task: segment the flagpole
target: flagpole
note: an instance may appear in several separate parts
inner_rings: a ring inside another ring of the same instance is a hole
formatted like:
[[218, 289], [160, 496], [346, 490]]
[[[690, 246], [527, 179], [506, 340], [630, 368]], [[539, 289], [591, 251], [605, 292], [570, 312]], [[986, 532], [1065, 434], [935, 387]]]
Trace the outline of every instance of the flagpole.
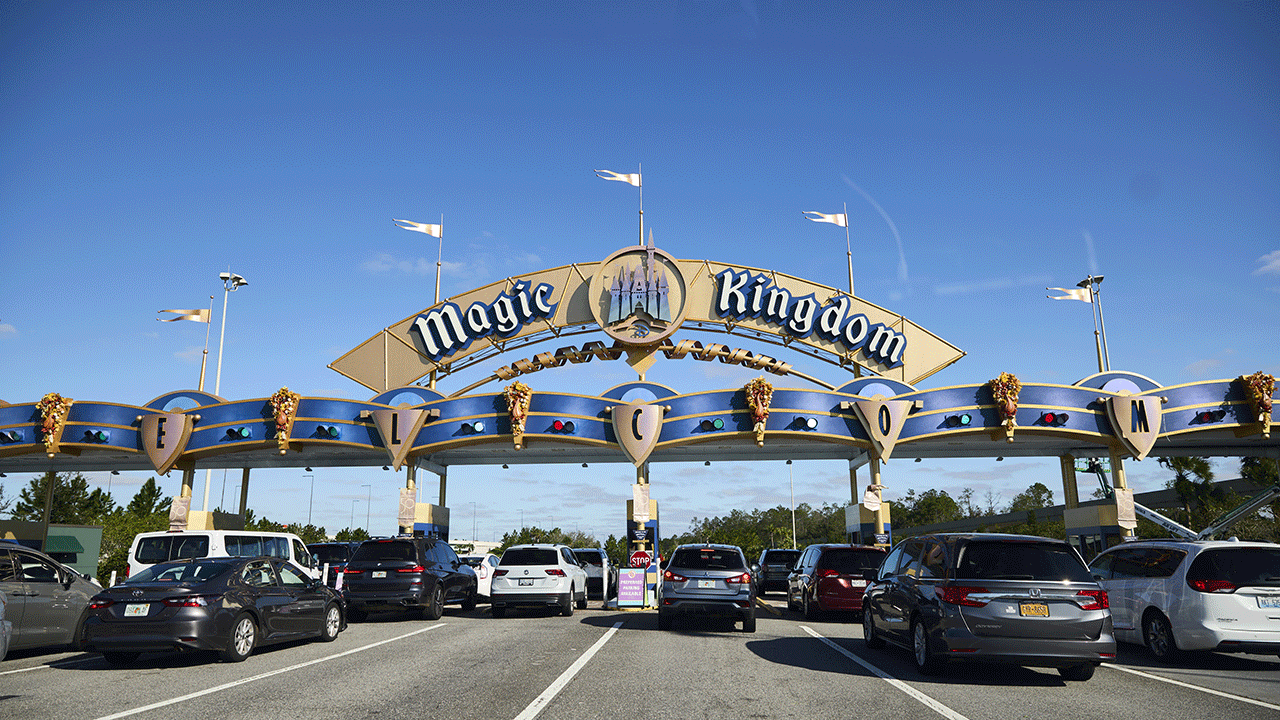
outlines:
[[1101, 342], [1102, 348], [1106, 362], [1105, 365], [1106, 371], [1110, 371], [1109, 349], [1107, 343], [1105, 332], [1105, 322], [1100, 300], [1100, 286], [1102, 277], [1098, 276], [1095, 280], [1098, 289], [1094, 290], [1094, 297], [1097, 305], [1098, 317], [1101, 330]]
[[[439, 304], [440, 298], [440, 285], [442, 261], [443, 233], [443, 214], [442, 212], [440, 223], [440, 232], [436, 273], [434, 299], [433, 305]], [[428, 389], [434, 390], [436, 386], [436, 382], [437, 374], [435, 368], [430, 372]]]
[[854, 280], [852, 263], [850, 235], [848, 225], [847, 206], [847, 202], [844, 202], [844, 209], [846, 236], [849, 280], [849, 292], [850, 296], [854, 296]]
[[208, 347], [211, 327], [211, 318], [214, 296], [210, 296], [209, 321], [206, 321], [206, 340], [203, 352], [199, 383], [198, 388], [200, 392], [204, 392], [204, 384], [205, 380], [208, 351]]
[[640, 178], [640, 184], [637, 186], [639, 190], [639, 238], [638, 245], [643, 247], [644, 243], [643, 208], [643, 190], [642, 163], [638, 163], [638, 174]]

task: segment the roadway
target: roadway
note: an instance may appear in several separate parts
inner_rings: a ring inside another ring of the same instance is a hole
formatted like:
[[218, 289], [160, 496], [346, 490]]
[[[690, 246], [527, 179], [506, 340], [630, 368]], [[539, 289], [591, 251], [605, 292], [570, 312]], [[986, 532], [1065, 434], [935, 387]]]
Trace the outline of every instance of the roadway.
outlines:
[[605, 610], [598, 601], [570, 618], [521, 613], [494, 620], [484, 604], [468, 614], [450, 606], [440, 622], [376, 616], [369, 622], [352, 624], [334, 643], [303, 642], [261, 649], [242, 664], [226, 664], [201, 654], [144, 655], [133, 667], [113, 668], [96, 655], [51, 650], [15, 652], [0, 665], [0, 716], [27, 720], [245, 718], [295, 719], [336, 718], [560, 719], [821, 718], [875, 717], [900, 719], [1009, 720], [1016, 718], [1212, 717], [1218, 720], [1280, 718], [1280, 659], [1273, 656], [1209, 654], [1189, 657], [1176, 666], [1157, 665], [1142, 649], [1122, 644], [1117, 662], [1101, 667], [1090, 682], [1065, 683], [1054, 670], [978, 664], [948, 666], [940, 678], [921, 678], [904, 649], [868, 650], [862, 645], [860, 625], [835, 618], [811, 622], [786, 609], [779, 594], [768, 597], [781, 616], [758, 610], [758, 632], [748, 635], [709, 623], [687, 622], [666, 633], [657, 630], [656, 613]]

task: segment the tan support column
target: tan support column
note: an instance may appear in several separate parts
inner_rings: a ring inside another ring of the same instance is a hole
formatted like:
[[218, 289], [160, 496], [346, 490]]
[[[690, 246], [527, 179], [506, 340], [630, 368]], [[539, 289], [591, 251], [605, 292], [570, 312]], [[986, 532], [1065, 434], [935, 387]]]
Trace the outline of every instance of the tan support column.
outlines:
[[857, 473], [857, 467], [852, 459], [849, 462], [849, 477], [851, 496], [851, 504], [857, 504], [861, 502], [858, 486]]
[[447, 472], [447, 466], [442, 466], [439, 475], [439, 506], [443, 508], [447, 507], [446, 502]]
[[182, 481], [180, 492], [180, 497], [185, 497], [190, 498], [193, 494], [193, 489], [195, 472], [194, 467], [190, 467], [183, 470]]
[[413, 491], [416, 499], [416, 473], [417, 467], [416, 462], [412, 462], [407, 465], [406, 478], [406, 489]]
[[250, 468], [245, 467], [242, 472], [241, 493], [239, 514], [242, 521], [246, 518], [247, 500], [247, 491], [250, 473]]
[[[1120, 489], [1128, 489], [1126, 476], [1123, 461], [1123, 457], [1117, 447], [1113, 445], [1110, 449], [1110, 460], [1112, 471], [1112, 481], [1115, 488]], [[1136, 532], [1132, 529], [1125, 528], [1121, 527], [1121, 533], [1123, 537], [1133, 537]]]
[[1074, 455], [1064, 454], [1060, 458], [1064, 495], [1064, 505], [1068, 510], [1079, 506], [1079, 499]]

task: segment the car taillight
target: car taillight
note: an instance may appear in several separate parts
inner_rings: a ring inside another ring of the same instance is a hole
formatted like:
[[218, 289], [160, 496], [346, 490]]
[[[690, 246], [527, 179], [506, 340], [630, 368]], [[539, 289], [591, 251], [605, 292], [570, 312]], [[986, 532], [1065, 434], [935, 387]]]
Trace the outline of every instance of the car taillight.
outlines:
[[205, 595], [201, 596], [193, 596], [166, 598], [163, 602], [164, 605], [171, 607], [206, 607], [217, 602], [221, 599], [222, 595]]
[[833, 569], [824, 569], [817, 571], [816, 576], [819, 578], [834, 577], [839, 575], [839, 572]]
[[552, 568], [545, 571], [547, 575], [555, 576], [564, 577], [566, 576], [565, 572], [557, 568]]
[[984, 607], [989, 601], [984, 599], [982, 600], [971, 598], [970, 595], [977, 593], [985, 593], [987, 589], [979, 587], [957, 586], [950, 586], [942, 589], [940, 595], [941, 600], [949, 604], [976, 607]]
[[1190, 587], [1200, 592], [1211, 593], [1232, 593], [1237, 589], [1236, 585], [1226, 580], [1187, 580]]
[[1109, 599], [1106, 591], [1102, 590], [1082, 590], [1077, 593], [1077, 597], [1089, 597], [1093, 601], [1081, 603], [1081, 609], [1088, 610], [1109, 609]]
[[344, 574], [348, 574], [355, 575], [363, 574], [363, 570], [358, 569], [352, 570], [354, 569], [345, 568], [343, 571]]
[[405, 568], [397, 569], [397, 572], [402, 573], [421, 573], [425, 571], [425, 567], [419, 565], [409, 568]]
[[89, 609], [93, 610], [105, 608], [115, 604], [114, 600], [103, 598], [92, 600], [89, 605]]
[[508, 575], [509, 570], [506, 569], [496, 568], [493, 572], [494, 577], [500, 577]]
[[680, 582], [686, 582], [687, 578], [683, 576], [676, 574], [669, 570], [665, 571], [663, 576], [665, 581]]
[[729, 585], [735, 584], [749, 584], [751, 581], [751, 575], [748, 573], [742, 573], [742, 574], [725, 579]]
[[131, 570], [130, 565], [126, 564], [124, 572], [124, 576], [125, 578], [129, 577]]

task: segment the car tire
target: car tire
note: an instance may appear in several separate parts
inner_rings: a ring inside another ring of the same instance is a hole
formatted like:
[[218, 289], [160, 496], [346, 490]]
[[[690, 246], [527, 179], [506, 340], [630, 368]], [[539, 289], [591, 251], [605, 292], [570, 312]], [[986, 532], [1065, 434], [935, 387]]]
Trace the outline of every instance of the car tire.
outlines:
[[507, 610], [506, 606], [491, 606], [491, 613], [494, 618], [501, 618], [505, 617]]
[[1090, 663], [1058, 668], [1058, 671], [1064, 680], [1073, 681], [1086, 681], [1092, 678], [1095, 672], [1096, 666]]
[[1156, 610], [1149, 610], [1143, 620], [1143, 639], [1149, 650], [1154, 657], [1162, 661], [1171, 661], [1177, 657], [1178, 651], [1169, 621], [1163, 614]]
[[322, 632], [319, 639], [323, 642], [331, 642], [336, 640], [341, 630], [341, 623], [342, 619], [340, 607], [335, 603], [331, 603], [326, 608]]
[[820, 612], [816, 606], [816, 601], [812, 602], [812, 604], [808, 593], [802, 593], [803, 609], [803, 613], [806, 620], [813, 621], [817, 621]]
[[588, 597], [585, 588], [581, 596], [577, 601], [577, 609], [585, 610], [588, 606]]
[[233, 620], [231, 631], [226, 647], [221, 651], [220, 656], [223, 661], [231, 663], [242, 662], [252, 653], [257, 643], [258, 628], [252, 616], [247, 613], [242, 613]]
[[936, 675], [941, 672], [943, 661], [934, 651], [928, 636], [927, 629], [922, 621], [916, 619], [912, 624], [911, 629], [913, 658], [919, 673], [928, 676]]
[[876, 634], [874, 624], [871, 613], [864, 608], [862, 620], [864, 642], [867, 648], [872, 649], [880, 649], [885, 647], [885, 641]]
[[672, 617], [670, 614], [662, 613], [661, 610], [658, 614], [658, 626], [659, 630], [670, 630], [672, 626]]
[[430, 601], [422, 610], [424, 619], [431, 621], [439, 620], [442, 617], [444, 609], [444, 595], [443, 588], [439, 582], [437, 582], [432, 592]]
[[756, 618], [754, 612], [743, 618], [742, 625], [742, 631], [745, 633], [754, 633], [756, 630]]
[[566, 617], [571, 617], [574, 613], [574, 589], [571, 585], [569, 593], [560, 608], [560, 614]]
[[132, 664], [139, 656], [140, 652], [103, 652], [102, 655], [105, 661], [114, 666], [122, 666]]
[[475, 609], [477, 602], [477, 593], [474, 588], [469, 591], [466, 600], [465, 598], [461, 605], [461, 609], [465, 612], [469, 612]]
[[795, 601], [789, 589], [787, 592], [787, 608], [794, 611], [799, 609], [798, 605]]

